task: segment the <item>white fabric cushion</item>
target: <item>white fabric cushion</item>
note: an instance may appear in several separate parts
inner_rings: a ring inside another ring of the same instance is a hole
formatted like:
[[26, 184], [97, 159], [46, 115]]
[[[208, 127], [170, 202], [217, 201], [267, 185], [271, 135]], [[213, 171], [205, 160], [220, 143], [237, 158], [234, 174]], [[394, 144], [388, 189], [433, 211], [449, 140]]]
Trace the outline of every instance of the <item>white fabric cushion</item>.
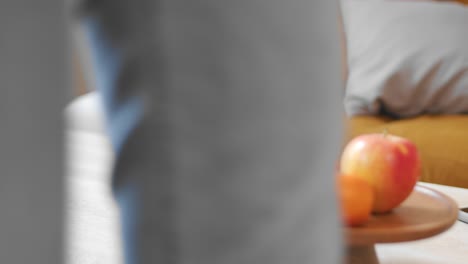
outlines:
[[345, 107], [348, 115], [361, 115], [378, 114], [383, 111], [401, 117], [406, 117], [426, 113], [459, 113], [468, 112], [468, 6], [450, 2], [345, 0], [342, 2], [344, 27], [346, 32], [349, 73], [345, 97]]
[[123, 264], [122, 244], [118, 209], [111, 191], [111, 174], [115, 157], [109, 139], [105, 130], [103, 109], [98, 93], [94, 92], [79, 97], [72, 101], [65, 110], [65, 119], [67, 123], [66, 134], [66, 203], [66, 231], [65, 264]]
[[66, 224], [65, 236], [66, 240], [65, 253], [65, 263], [70, 264], [123, 264], [122, 243], [118, 208], [113, 196], [111, 188], [111, 173], [114, 161], [114, 155], [108, 138], [98, 133], [76, 129], [68, 128], [66, 135], [66, 147], [67, 151], [66, 162], [66, 213], [65, 218]]
[[70, 130], [88, 132], [96, 133], [107, 137], [107, 132], [106, 130], [104, 113], [99, 92], [98, 94], [96, 91], [83, 95], [75, 99], [66, 107], [65, 111], [65, 115], [67, 126]]

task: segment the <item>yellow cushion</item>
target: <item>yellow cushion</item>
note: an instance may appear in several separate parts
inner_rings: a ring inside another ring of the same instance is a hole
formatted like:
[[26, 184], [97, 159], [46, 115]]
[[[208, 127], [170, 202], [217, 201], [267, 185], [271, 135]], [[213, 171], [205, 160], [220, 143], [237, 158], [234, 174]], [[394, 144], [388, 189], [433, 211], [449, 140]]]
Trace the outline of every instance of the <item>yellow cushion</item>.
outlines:
[[462, 4], [468, 5], [468, 0], [455, 0], [455, 2], [458, 2]]
[[394, 120], [383, 117], [354, 117], [347, 120], [348, 126], [346, 141], [358, 135], [368, 133], [383, 132], [386, 128], [389, 133], [405, 137], [413, 141], [419, 148], [422, 161], [422, 170], [421, 181], [468, 188], [468, 115], [452, 115], [448, 116], [423, 116], [411, 119]]

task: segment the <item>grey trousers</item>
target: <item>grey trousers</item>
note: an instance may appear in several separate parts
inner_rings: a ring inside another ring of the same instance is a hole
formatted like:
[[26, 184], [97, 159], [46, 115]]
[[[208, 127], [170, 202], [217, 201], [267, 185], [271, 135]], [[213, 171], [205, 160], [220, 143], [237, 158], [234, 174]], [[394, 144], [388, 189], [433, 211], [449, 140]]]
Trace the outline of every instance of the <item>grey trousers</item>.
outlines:
[[103, 95], [107, 113], [109, 130], [117, 156], [114, 179], [114, 191], [121, 210], [127, 264], [239, 264], [327, 264], [340, 263], [342, 249], [334, 186], [334, 170], [341, 142], [342, 126], [340, 47], [338, 29], [338, 6], [335, 1], [273, 0], [266, 1], [184, 0], [159, 1], [155, 0], [109, 1], [89, 0], [79, 6], [80, 20], [89, 44], [97, 86]]
[[64, 106], [69, 79], [69, 70], [67, 56], [67, 30], [64, 15], [64, 6], [62, 1], [46, 0], [42, 1], [28, 0], [2, 0], [0, 4], [0, 174], [0, 263], [17, 264], [31, 263], [46, 264], [63, 264], [63, 245], [64, 165], [62, 110]]

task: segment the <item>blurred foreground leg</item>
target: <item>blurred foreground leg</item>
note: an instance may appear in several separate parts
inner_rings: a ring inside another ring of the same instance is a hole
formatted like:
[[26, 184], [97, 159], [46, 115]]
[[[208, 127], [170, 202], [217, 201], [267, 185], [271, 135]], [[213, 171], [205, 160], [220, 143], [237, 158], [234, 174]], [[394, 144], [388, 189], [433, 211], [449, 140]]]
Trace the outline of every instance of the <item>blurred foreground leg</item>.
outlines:
[[64, 180], [62, 139], [63, 141], [62, 113], [69, 80], [67, 49], [66, 25], [63, 1], [7, 0], [0, 2], [0, 123], [0, 263], [11, 264], [35, 263], [40, 264], [62, 264], [63, 237], [62, 239], [63, 222]]
[[104, 95], [111, 136], [118, 155], [114, 178], [114, 189], [122, 211], [127, 264], [177, 263], [192, 264], [283, 264], [340, 263], [341, 244], [333, 184], [334, 166], [341, 140], [341, 105], [340, 50], [337, 20], [337, 4], [333, 1], [256, 1], [190, 0], [152, 1], [148, 0], [116, 1], [85, 1], [83, 25], [90, 43], [98, 85]]

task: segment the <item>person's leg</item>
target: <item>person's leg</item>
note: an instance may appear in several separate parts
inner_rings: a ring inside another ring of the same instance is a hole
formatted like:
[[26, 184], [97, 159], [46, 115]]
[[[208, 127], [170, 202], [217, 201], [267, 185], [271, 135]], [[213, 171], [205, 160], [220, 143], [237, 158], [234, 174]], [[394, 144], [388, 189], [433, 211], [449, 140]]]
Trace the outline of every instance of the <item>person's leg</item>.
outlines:
[[98, 74], [98, 85], [105, 97], [111, 135], [117, 154], [114, 188], [123, 216], [127, 263], [214, 263], [219, 264], [242, 263], [294, 264], [298, 263], [340, 263], [341, 241], [333, 182], [335, 164], [341, 142], [342, 126], [340, 55], [337, 3], [333, 1], [272, 0], [268, 1], [173, 0], [163, 1], [135, 0], [129, 1], [90, 1], [84, 5], [83, 24], [90, 41]]
[[69, 77], [66, 21], [63, 13], [64, 9], [64, 1], [5, 0], [0, 2], [0, 147], [0, 263], [15, 263], [60, 264], [64, 263], [63, 231], [65, 216], [64, 168], [63, 131], [62, 113], [69, 87]]

